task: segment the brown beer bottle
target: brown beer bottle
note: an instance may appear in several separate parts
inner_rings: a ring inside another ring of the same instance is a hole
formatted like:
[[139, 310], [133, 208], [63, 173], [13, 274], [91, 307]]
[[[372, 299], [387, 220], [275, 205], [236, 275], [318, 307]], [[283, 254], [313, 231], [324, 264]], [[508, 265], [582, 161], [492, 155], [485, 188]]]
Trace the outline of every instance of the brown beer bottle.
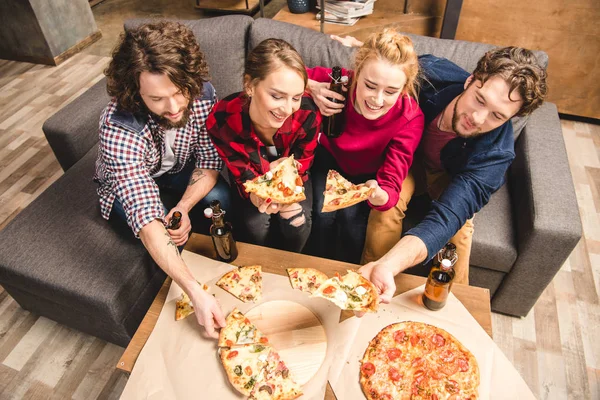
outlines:
[[181, 223], [182, 213], [176, 210], [173, 214], [169, 223], [166, 228], [172, 230], [176, 230], [180, 227]]
[[452, 287], [452, 282], [455, 276], [455, 272], [453, 266], [456, 262], [458, 258], [455, 245], [451, 243], [447, 243], [444, 247], [437, 255], [432, 268], [428, 277], [424, 292], [422, 297], [423, 303], [429, 310], [438, 310], [444, 307]]
[[[343, 133], [345, 122], [345, 109], [342, 109], [342, 112], [329, 116], [323, 116], [323, 131], [326, 136], [333, 138], [339, 137]], [[338, 66], [332, 67], [330, 91], [331, 90], [345, 97], [348, 95], [342, 88], [348, 83], [348, 76], [342, 76], [342, 69]], [[337, 99], [327, 98], [334, 103], [342, 104], [346, 102]]]
[[204, 213], [207, 218], [212, 218], [213, 223], [210, 228], [210, 233], [219, 261], [232, 262], [237, 258], [238, 254], [237, 246], [232, 233], [232, 225], [228, 222], [224, 221], [225, 210], [221, 210], [221, 203], [217, 200], [215, 200], [210, 203], [210, 208], [205, 209]]

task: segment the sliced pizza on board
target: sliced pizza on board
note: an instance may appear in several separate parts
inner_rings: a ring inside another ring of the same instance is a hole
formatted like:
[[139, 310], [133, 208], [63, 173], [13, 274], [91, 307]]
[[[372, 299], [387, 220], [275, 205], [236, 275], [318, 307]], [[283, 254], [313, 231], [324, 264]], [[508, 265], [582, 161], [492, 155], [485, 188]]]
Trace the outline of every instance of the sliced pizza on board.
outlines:
[[251, 321], [236, 308], [235, 308], [226, 319], [226, 326], [220, 330], [218, 345], [221, 347], [232, 347], [237, 345], [254, 344], [268, 344], [268, 338], [262, 334]]
[[318, 289], [313, 293], [311, 297], [322, 297], [334, 303], [343, 310], [362, 311], [369, 311], [373, 312], [377, 311], [379, 299], [378, 292], [374, 285], [368, 280], [358, 273], [350, 270], [348, 270], [346, 275], [333, 277], [322, 283]]
[[282, 161], [272, 170], [254, 179], [245, 182], [244, 186], [247, 193], [254, 193], [259, 197], [263, 199], [271, 199], [273, 202], [281, 204], [290, 204], [297, 203], [306, 199], [302, 178], [299, 175], [296, 161], [292, 155]]
[[326, 182], [322, 212], [330, 212], [349, 207], [368, 199], [375, 189], [369, 187], [364, 184], [360, 184], [356, 185], [346, 179], [338, 172], [334, 170], [329, 170]]
[[319, 288], [323, 282], [327, 281], [328, 276], [319, 270], [312, 268], [288, 268], [287, 271], [291, 285], [294, 288], [311, 294]]
[[255, 302], [261, 299], [262, 293], [262, 268], [259, 264], [258, 265], [250, 266], [239, 267], [226, 273], [215, 284], [231, 294], [244, 302]]

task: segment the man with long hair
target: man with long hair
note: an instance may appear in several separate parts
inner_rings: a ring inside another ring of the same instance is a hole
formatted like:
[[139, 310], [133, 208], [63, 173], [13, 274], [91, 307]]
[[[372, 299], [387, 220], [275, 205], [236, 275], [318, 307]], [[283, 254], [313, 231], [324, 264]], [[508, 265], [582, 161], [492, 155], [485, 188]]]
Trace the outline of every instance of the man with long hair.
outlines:
[[[187, 240], [191, 229], [190, 214], [193, 208], [202, 209], [213, 200], [219, 200], [224, 209], [229, 209], [229, 187], [219, 174], [222, 162], [206, 133], [205, 121], [217, 99], [214, 88], [208, 81], [208, 66], [192, 32], [183, 25], [172, 21], [146, 24], [122, 34], [119, 43], [114, 49], [112, 61], [106, 70], [108, 94], [113, 97], [101, 116], [99, 134], [100, 142], [94, 180], [100, 184], [98, 190], [102, 215], [105, 219], [118, 218], [125, 220], [156, 262], [190, 297], [198, 321], [211, 337], [216, 337], [215, 326], [224, 326], [224, 317], [214, 298], [203, 290], [181, 258], [178, 246], [183, 246]], [[159, 196], [164, 190], [179, 198], [178, 203], [168, 211]], [[182, 214], [179, 228], [170, 224], [175, 211]]]

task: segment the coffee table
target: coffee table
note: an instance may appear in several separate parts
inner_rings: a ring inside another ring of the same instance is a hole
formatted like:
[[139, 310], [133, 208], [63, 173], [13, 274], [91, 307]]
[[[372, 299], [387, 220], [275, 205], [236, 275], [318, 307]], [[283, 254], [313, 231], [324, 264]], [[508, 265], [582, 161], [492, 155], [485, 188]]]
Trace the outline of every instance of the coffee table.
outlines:
[[[356, 265], [294, 253], [238, 242], [239, 257], [234, 261], [234, 265], [246, 265], [261, 264], [262, 271], [287, 276], [286, 268], [299, 266], [317, 268], [332, 277], [336, 272], [343, 274], [350, 268], [359, 268]], [[172, 280], [168, 277], [164, 283], [135, 334], [115, 368], [130, 374], [140, 353], [153, 329], [164, 304]], [[454, 294], [488, 334], [492, 336], [490, 297], [488, 289], [456, 284], [451, 288]], [[205, 235], [193, 234], [184, 249], [211, 258], [216, 258], [216, 254], [210, 237]], [[397, 286], [396, 295], [422, 285], [426, 282], [426, 278], [405, 274], [399, 274], [395, 280]], [[335, 399], [332, 389], [328, 384], [325, 399]], [[347, 318], [354, 314], [343, 312], [342, 318]]]

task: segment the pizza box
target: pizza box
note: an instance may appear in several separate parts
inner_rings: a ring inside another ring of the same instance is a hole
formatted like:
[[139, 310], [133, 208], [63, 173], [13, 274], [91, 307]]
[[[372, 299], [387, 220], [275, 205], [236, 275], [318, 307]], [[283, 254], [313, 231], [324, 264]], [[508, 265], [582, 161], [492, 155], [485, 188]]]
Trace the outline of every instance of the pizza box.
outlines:
[[431, 311], [424, 307], [420, 298], [424, 290], [424, 285], [394, 297], [390, 304], [380, 304], [380, 308], [376, 314], [368, 313], [361, 318], [351, 318], [340, 323], [343, 331], [353, 332], [353, 336], [348, 337], [340, 357], [333, 362], [329, 374], [329, 380], [337, 398], [346, 400], [365, 399], [359, 383], [360, 362], [369, 343], [383, 328], [391, 324], [404, 321], [414, 321], [426, 323], [444, 329], [461, 342], [477, 359], [480, 372], [480, 399], [536, 399], [527, 385], [516, 370], [489, 336], [455, 296], [451, 293], [445, 307], [438, 311]]

